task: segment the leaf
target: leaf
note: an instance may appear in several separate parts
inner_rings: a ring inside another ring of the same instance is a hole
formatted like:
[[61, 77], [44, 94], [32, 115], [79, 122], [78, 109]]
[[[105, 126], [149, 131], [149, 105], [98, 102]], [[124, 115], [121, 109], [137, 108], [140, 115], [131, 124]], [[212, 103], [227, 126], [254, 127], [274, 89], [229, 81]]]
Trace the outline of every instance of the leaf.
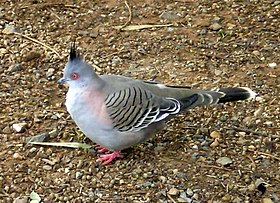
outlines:
[[37, 201], [39, 203], [41, 200], [40, 196], [35, 192], [33, 190], [30, 194], [30, 199], [33, 200]]

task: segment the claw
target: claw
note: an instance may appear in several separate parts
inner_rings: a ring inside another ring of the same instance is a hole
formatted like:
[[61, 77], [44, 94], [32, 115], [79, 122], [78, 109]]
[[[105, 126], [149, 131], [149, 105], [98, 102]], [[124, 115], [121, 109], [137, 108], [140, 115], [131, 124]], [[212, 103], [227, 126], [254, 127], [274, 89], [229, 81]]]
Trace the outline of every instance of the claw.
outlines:
[[101, 146], [102, 145], [97, 145], [96, 148], [98, 153], [104, 153], [110, 151], [108, 149]]
[[102, 165], [106, 165], [113, 161], [114, 159], [119, 158], [123, 158], [123, 154], [122, 156], [121, 151], [115, 151], [109, 154], [107, 154], [101, 155], [99, 159], [97, 159], [97, 162], [103, 162]]

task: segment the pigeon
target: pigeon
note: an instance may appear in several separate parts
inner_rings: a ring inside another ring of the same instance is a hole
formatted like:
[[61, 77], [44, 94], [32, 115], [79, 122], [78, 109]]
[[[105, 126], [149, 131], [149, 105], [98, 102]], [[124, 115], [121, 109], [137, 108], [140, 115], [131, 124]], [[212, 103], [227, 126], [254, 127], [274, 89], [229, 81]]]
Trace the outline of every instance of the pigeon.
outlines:
[[97, 145], [98, 152], [102, 155], [96, 160], [104, 165], [108, 164], [119, 157], [123, 157], [122, 150], [146, 141], [163, 129], [167, 121], [176, 115], [182, 112], [198, 106], [205, 106], [254, 98], [258, 95], [248, 87], [244, 87], [222, 88], [214, 90], [204, 90], [194, 89], [187, 87], [167, 85], [152, 81], [147, 81], [135, 79], [119, 75], [97, 75], [92, 66], [85, 62], [82, 56], [77, 51], [76, 44], [72, 42], [68, 61], [65, 66], [62, 79], [57, 80], [58, 84], [68, 83], [68, 90], [65, 103], [67, 110], [76, 124], [85, 135]]

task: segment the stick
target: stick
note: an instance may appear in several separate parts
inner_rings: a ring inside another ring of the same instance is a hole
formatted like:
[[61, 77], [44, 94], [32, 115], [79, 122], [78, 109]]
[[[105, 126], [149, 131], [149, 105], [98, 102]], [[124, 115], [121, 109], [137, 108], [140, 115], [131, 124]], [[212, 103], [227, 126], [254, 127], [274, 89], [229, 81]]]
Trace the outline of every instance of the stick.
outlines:
[[280, 158], [275, 156], [274, 155], [262, 152], [258, 152], [256, 153], [260, 154], [271, 157], [272, 158], [280, 161]]
[[254, 169], [256, 169], [256, 165], [254, 161], [251, 156], [247, 155], [248, 159], [249, 158], [253, 165]]
[[174, 203], [176, 203], [176, 201], [167, 193], [166, 193], [168, 198]]
[[132, 12], [130, 7], [127, 2], [126, 0], [125, 2], [124, 2], [129, 12], [129, 18], [127, 22], [123, 25], [120, 27], [120, 31], [121, 30], [125, 27], [131, 22], [132, 18]]
[[252, 133], [256, 135], [263, 135], [266, 133], [262, 132], [256, 131], [246, 128], [239, 128], [241, 127], [231, 126], [233, 127], [228, 127], [224, 129], [231, 130], [233, 130], [241, 132]]
[[43, 46], [50, 50], [59, 56], [61, 55], [55, 50], [49, 46], [37, 40], [27, 36], [21, 33], [15, 32], [12, 33], [15, 34], [19, 36], [21, 36], [27, 39]]
[[226, 168], [213, 165], [208, 165], [202, 164], [201, 167], [214, 168], [228, 171], [232, 171], [231, 170]]

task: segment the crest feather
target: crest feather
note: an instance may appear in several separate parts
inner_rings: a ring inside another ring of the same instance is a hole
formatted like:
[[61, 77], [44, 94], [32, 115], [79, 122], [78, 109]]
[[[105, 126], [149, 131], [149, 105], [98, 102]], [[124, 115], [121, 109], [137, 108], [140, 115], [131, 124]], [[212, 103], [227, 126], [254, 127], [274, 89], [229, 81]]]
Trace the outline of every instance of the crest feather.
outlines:
[[71, 43], [70, 52], [69, 57], [70, 61], [72, 61], [76, 59], [79, 59], [80, 57], [79, 53], [77, 51], [77, 47], [75, 41]]

